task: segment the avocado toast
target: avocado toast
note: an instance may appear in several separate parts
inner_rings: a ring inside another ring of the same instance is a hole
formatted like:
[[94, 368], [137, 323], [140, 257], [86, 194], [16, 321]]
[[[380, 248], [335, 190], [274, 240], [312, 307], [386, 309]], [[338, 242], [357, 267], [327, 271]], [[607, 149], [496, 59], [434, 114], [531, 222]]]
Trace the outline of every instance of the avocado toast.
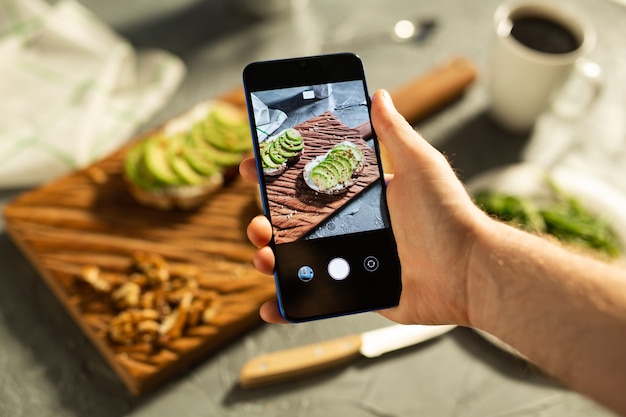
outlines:
[[243, 158], [252, 149], [247, 118], [244, 113], [231, 105], [223, 102], [203, 103], [181, 116], [171, 121], [158, 131], [133, 145], [126, 154], [124, 164], [124, 176], [130, 192], [140, 203], [161, 209], [194, 208], [201, 204], [231, 176]]
[[278, 134], [267, 139], [259, 144], [260, 156], [264, 175], [271, 176], [280, 176], [288, 167], [297, 163], [304, 151], [304, 141], [302, 136], [298, 130], [291, 128], [282, 131]]
[[363, 154], [356, 145], [349, 141], [344, 141], [336, 145], [325, 154], [317, 157], [305, 165], [303, 172], [304, 180], [308, 187], [318, 192], [331, 195], [345, 192], [354, 183], [354, 179], [363, 170], [364, 162]]

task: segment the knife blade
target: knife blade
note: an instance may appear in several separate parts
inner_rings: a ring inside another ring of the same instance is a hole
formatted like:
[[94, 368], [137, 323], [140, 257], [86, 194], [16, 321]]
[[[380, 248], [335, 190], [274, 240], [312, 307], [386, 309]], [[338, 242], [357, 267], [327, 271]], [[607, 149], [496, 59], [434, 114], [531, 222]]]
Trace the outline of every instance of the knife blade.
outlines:
[[269, 384], [277, 383], [324, 371], [342, 365], [360, 356], [371, 358], [377, 357], [385, 353], [403, 348], [435, 338], [454, 329], [455, 325], [428, 326], [424, 325], [395, 325], [374, 330], [286, 350], [278, 351], [258, 356], [250, 360], [242, 367], [239, 377], [239, 385], [244, 388], [253, 388]]

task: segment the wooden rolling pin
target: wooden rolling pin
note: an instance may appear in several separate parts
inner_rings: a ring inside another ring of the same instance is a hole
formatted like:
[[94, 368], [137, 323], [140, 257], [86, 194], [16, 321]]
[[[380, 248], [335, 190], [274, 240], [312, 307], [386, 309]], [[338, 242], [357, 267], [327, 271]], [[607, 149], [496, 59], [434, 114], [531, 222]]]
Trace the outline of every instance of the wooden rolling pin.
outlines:
[[390, 93], [397, 109], [410, 123], [414, 124], [462, 95], [468, 86], [476, 79], [477, 71], [473, 63], [465, 57], [454, 57], [412, 80]]
[[[412, 125], [425, 118], [462, 95], [466, 89], [477, 77], [477, 70], [474, 64], [468, 59], [464, 57], [454, 57], [412, 80], [390, 93], [397, 109], [405, 118]], [[381, 155], [385, 172], [393, 173], [393, 165], [384, 147], [381, 145]], [[371, 135], [369, 124], [357, 127], [364, 138]]]

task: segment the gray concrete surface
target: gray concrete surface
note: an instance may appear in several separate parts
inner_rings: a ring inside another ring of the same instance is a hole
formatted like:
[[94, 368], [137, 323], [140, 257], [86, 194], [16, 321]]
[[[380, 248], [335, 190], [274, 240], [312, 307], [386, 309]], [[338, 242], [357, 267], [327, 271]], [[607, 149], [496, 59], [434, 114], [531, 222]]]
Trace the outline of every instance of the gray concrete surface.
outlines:
[[[530, 365], [501, 351], [469, 329], [458, 329], [437, 340], [378, 358], [358, 360], [343, 368], [297, 382], [249, 391], [235, 385], [240, 367], [253, 355], [379, 327], [387, 322], [373, 313], [299, 325], [264, 325], [244, 335], [161, 388], [140, 398], [132, 397], [101, 358], [0, 226], [0, 416], [179, 416], [431, 416], [609, 416], [610, 412], [548, 378]], [[463, 54], [474, 60], [482, 73], [467, 95], [417, 126], [430, 141], [446, 153], [464, 180], [489, 168], [519, 161], [530, 137], [511, 135], [496, 127], [486, 115], [485, 71], [491, 40], [491, 19], [499, 0], [341, 0], [293, 1], [292, 9], [263, 17], [229, 1], [160, 0], [156, 1], [82, 0], [85, 4], [139, 48], [160, 47], [182, 56], [189, 72], [176, 96], [145, 128], [157, 125], [202, 100], [215, 96], [240, 84], [242, 67], [254, 60], [346, 50], [358, 53], [365, 62], [371, 91], [382, 87], [392, 90], [452, 55]], [[592, 57], [605, 68], [608, 89], [623, 88], [624, 76], [615, 70], [624, 59], [626, 8], [605, 0], [570, 0], [585, 10], [599, 30], [599, 43]], [[419, 17], [434, 18], [438, 24], [431, 37], [422, 43], [393, 43], [388, 33], [396, 20]], [[1, 207], [25, 190], [1, 190]], [[591, 114], [579, 134], [593, 137], [595, 116]], [[606, 106], [624, 105], [623, 100], [618, 104], [600, 101], [596, 116]]]

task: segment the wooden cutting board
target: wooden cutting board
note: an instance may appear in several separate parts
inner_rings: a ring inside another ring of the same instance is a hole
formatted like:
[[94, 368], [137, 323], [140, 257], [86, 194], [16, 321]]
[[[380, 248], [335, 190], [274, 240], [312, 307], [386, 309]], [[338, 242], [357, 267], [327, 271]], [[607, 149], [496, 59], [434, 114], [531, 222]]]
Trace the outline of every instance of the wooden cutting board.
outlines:
[[[259, 322], [258, 309], [261, 304], [275, 295], [273, 279], [257, 272], [251, 262], [255, 249], [247, 240], [246, 227], [252, 217], [260, 213], [256, 200], [257, 186], [238, 178], [228, 184], [205, 205], [193, 212], [161, 211], [141, 206], [132, 198], [123, 182], [122, 167], [125, 148], [86, 168], [22, 195], [6, 207], [4, 212], [8, 233], [33, 264], [62, 303], [132, 392], [138, 394], [153, 388]], [[101, 302], [93, 302], [76, 281], [83, 265], [93, 264], [108, 272], [121, 273], [129, 268], [131, 254], [136, 250], [160, 255], [174, 265], [196, 265], [201, 271], [200, 287], [218, 293], [221, 309], [210, 324], [197, 326], [159, 349], [149, 349], [144, 346], [126, 346], [113, 343], [107, 336], [106, 329], [114, 314]], [[225, 99], [241, 106], [240, 93]]]
[[[124, 186], [122, 178], [122, 161], [127, 147], [85, 168], [22, 195], [4, 208], [6, 228], [13, 240], [29, 259], [70, 314], [120, 377], [132, 393], [139, 394], [154, 388], [259, 322], [258, 306], [275, 295], [273, 279], [256, 272], [251, 262], [255, 249], [247, 240], [245, 231], [249, 220], [259, 212], [256, 200], [257, 186], [236, 178], [199, 210], [188, 212], [163, 212], [141, 206], [135, 202]], [[105, 330], [111, 319], [111, 314], [102, 303], [93, 303], [76, 285], [76, 276], [85, 264], [94, 264], [111, 273], [128, 271], [130, 254], [139, 250], [160, 255], [173, 265], [196, 265], [201, 271], [200, 287], [217, 294], [221, 301], [221, 308], [209, 325], [197, 326], [157, 351], [146, 351], [145, 346], [115, 346], [108, 340]], [[415, 122], [458, 97], [476, 77], [475, 66], [465, 58], [455, 58], [416, 78], [392, 94], [398, 109], [409, 121]], [[245, 103], [242, 90], [238, 89], [219, 98], [245, 109]], [[359, 132], [358, 138], [366, 137], [367, 132]], [[391, 163], [387, 161], [387, 169], [392, 170]]]
[[[326, 112], [294, 127], [303, 135], [305, 147], [303, 155], [298, 162], [277, 178], [266, 177], [268, 199], [274, 227], [275, 243], [285, 243], [299, 239], [323, 222], [379, 178], [375, 152], [364, 140], [362, 131], [347, 127], [332, 112]], [[343, 141], [348, 141], [354, 144], [362, 151], [364, 158], [364, 167], [352, 186], [344, 193], [333, 195], [322, 194], [311, 189], [304, 183], [302, 172], [305, 165], [316, 157], [324, 154], [336, 144]]]

